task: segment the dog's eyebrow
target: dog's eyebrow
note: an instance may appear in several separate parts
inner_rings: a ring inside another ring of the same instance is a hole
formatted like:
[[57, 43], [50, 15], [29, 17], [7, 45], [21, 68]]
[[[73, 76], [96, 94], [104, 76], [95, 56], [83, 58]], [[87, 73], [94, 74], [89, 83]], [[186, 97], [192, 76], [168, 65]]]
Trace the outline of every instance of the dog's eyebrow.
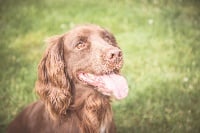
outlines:
[[86, 29], [82, 29], [80, 32], [81, 35], [87, 35], [87, 36], [92, 32], [90, 30]]
[[110, 34], [105, 30], [101, 31], [100, 30], [100, 34], [102, 37], [107, 36]]
[[102, 31], [101, 30], [100, 34], [103, 38], [106, 37], [110, 38], [111, 39], [115, 38], [114, 37], [111, 33], [106, 30]]

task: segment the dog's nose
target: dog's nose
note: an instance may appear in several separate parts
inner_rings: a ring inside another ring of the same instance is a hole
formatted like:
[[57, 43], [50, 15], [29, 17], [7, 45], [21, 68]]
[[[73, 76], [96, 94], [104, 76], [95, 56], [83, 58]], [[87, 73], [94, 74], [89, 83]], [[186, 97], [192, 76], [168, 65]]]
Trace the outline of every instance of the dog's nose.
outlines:
[[122, 51], [120, 49], [116, 48], [117, 49], [110, 49], [107, 53], [107, 59], [112, 62], [118, 61], [122, 60]]

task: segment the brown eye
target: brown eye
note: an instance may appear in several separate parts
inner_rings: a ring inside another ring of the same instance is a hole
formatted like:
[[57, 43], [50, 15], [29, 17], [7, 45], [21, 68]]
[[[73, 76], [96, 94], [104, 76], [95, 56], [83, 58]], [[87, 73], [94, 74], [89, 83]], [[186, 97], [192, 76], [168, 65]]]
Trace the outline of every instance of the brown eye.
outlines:
[[78, 49], [82, 49], [86, 47], [86, 43], [82, 41], [79, 41], [76, 45], [77, 50]]
[[114, 36], [113, 35], [106, 32], [107, 33], [103, 33], [103, 36], [102, 36], [105, 41], [109, 44], [115, 46], [117, 45], [117, 43]]
[[114, 42], [113, 41], [111, 37], [109, 36], [105, 36], [104, 39], [107, 43], [108, 41], [108, 44], [113, 45]]
[[107, 34], [105, 37], [104, 35], [104, 40], [108, 42], [110, 42], [110, 38]]

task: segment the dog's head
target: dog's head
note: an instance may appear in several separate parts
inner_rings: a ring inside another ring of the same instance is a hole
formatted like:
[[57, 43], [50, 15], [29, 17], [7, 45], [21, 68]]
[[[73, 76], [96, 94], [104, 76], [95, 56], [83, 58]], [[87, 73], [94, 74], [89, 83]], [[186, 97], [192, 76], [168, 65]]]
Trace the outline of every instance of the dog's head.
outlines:
[[128, 86], [125, 79], [118, 73], [122, 67], [123, 63], [123, 57], [122, 52], [117, 44], [115, 37], [111, 33], [104, 29], [98, 26], [94, 25], [82, 25], [84, 26], [79, 26], [62, 35], [55, 36], [48, 39], [49, 46], [46, 51], [39, 65], [38, 70], [38, 80], [36, 84], [36, 91], [45, 102], [50, 112], [53, 116], [57, 114], [64, 114], [69, 106], [71, 102], [72, 98], [72, 90], [77, 84], [90, 87], [102, 94], [108, 96], [113, 96], [117, 99], [121, 99], [127, 96], [128, 92]]

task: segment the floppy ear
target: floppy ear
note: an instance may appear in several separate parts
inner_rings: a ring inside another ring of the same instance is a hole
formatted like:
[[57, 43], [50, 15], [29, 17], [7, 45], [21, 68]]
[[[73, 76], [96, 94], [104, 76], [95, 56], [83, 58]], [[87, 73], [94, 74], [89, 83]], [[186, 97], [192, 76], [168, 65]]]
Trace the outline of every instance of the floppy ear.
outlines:
[[53, 119], [55, 119], [64, 115], [66, 115], [66, 111], [70, 104], [71, 100], [71, 88], [70, 81], [67, 74], [65, 70], [65, 66], [64, 57], [64, 47], [63, 36], [56, 36], [49, 38], [48, 41], [49, 46], [44, 54], [40, 63], [38, 67], [38, 80], [37, 80], [35, 88], [40, 97], [44, 102], [47, 109]]

